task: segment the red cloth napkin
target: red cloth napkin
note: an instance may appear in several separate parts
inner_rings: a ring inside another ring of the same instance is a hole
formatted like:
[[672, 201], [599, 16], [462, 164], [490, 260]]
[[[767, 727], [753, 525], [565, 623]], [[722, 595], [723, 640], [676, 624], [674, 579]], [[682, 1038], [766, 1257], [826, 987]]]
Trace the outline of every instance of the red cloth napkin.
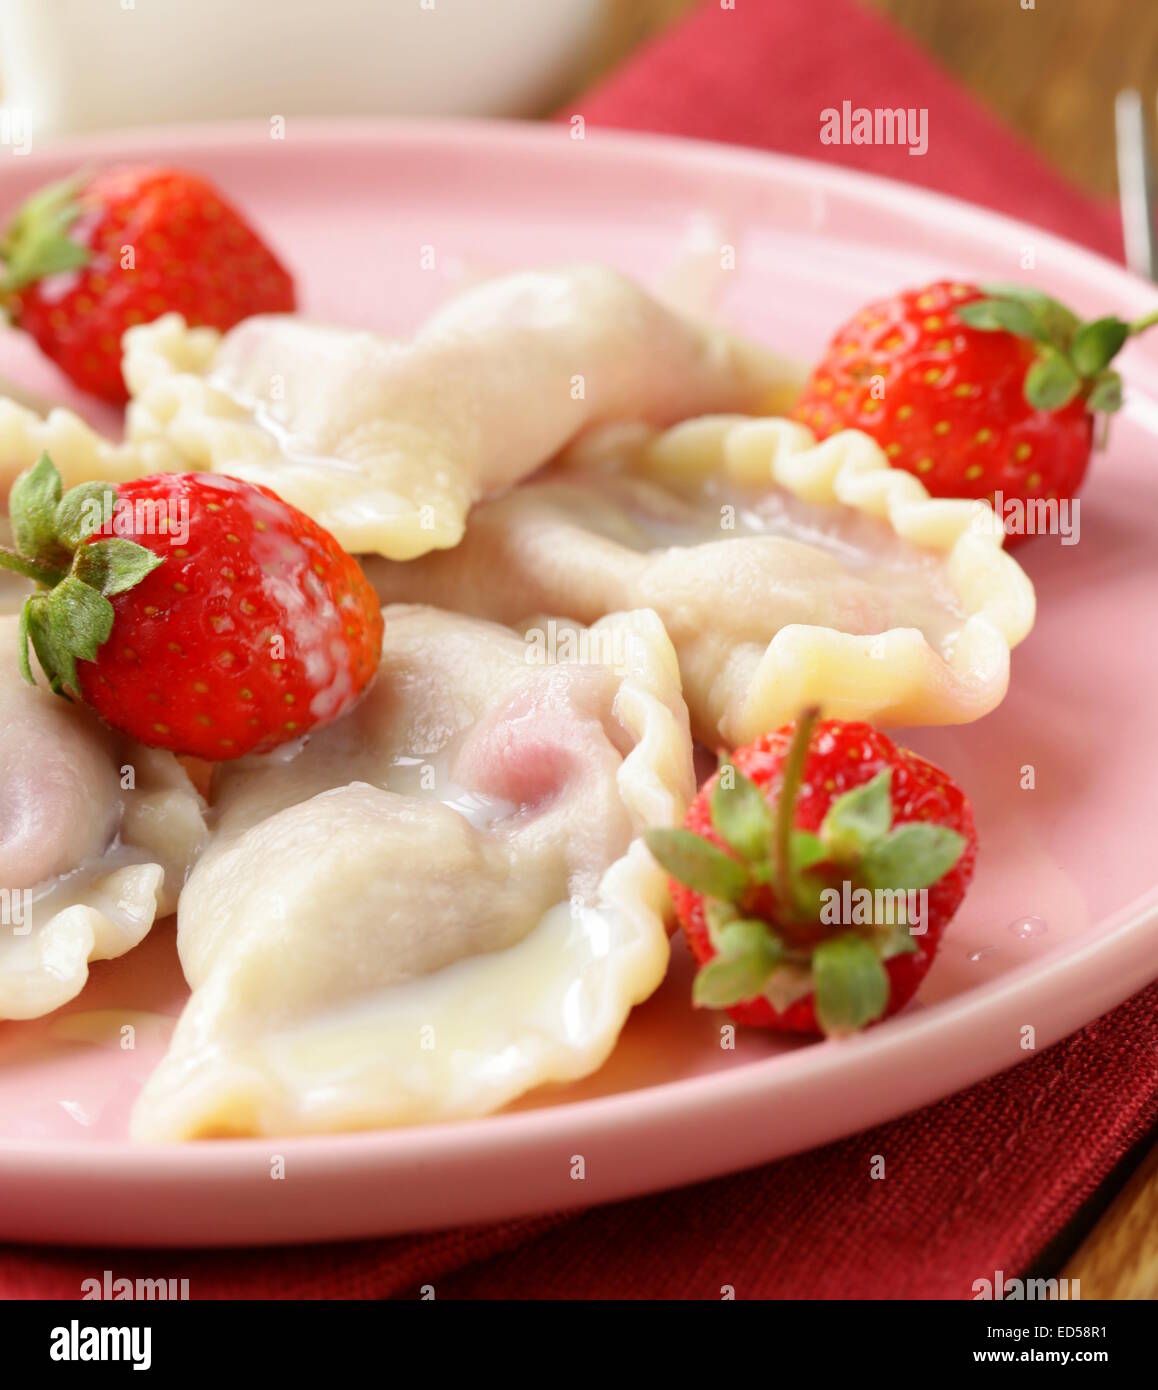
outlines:
[[[79, 1297], [82, 1280], [109, 1266], [119, 1277], [188, 1278], [191, 1298], [419, 1297], [422, 1285], [434, 1285], [436, 1298], [717, 1298], [728, 1284], [738, 1298], [971, 1297], [973, 1280], [1023, 1272], [1158, 1119], [1158, 988], [1156, 984], [1078, 1034], [1007, 1073], [922, 1111], [833, 1145], [738, 1176], [570, 1216], [555, 1216], [430, 1236], [292, 1250], [95, 1253], [14, 1249], [0, 1252], [0, 1298]], [[869, 1177], [874, 1155], [885, 1159], [885, 1178]]]
[[[880, 16], [848, 0], [736, 0], [736, 9], [723, 9], [717, 0], [706, 0], [683, 25], [664, 34], [593, 92], [571, 102], [565, 115], [580, 113], [588, 124], [658, 132], [769, 149], [922, 185], [1035, 223], [1121, 260], [1122, 238], [1116, 210], [1094, 202], [1070, 185], [980, 106], [921, 49]], [[915, 157], [902, 145], [822, 144], [821, 111], [840, 108], [845, 100], [854, 107], [927, 110], [928, 153]], [[1026, 79], [1046, 82], [1046, 74]]]
[[[189, 1278], [192, 1297], [417, 1297], [420, 1286], [433, 1283], [438, 1297], [718, 1297], [726, 1284], [740, 1297], [970, 1297], [973, 1279], [1020, 1273], [1033, 1264], [1158, 1119], [1158, 989], [1157, 984], [1075, 1036], [1013, 1070], [924, 1111], [807, 1155], [696, 1187], [570, 1216], [555, 1216], [439, 1235], [274, 1252], [118, 1252], [110, 1257], [119, 1276]], [[738, 0], [734, 11], [709, 0], [683, 26], [662, 37], [599, 89], [569, 107], [591, 123], [654, 130], [777, 149], [911, 180], [1016, 214], [1114, 255], [1121, 245], [1114, 214], [1075, 192], [988, 116], [932, 62], [880, 18], [844, 0]], [[847, 99], [855, 105], [928, 108], [929, 151], [919, 158], [899, 148], [820, 144], [820, 111]], [[0, 1250], [0, 1297], [75, 1297], [104, 1256], [79, 1251]], [[885, 1179], [869, 1177], [874, 1154], [885, 1157]]]

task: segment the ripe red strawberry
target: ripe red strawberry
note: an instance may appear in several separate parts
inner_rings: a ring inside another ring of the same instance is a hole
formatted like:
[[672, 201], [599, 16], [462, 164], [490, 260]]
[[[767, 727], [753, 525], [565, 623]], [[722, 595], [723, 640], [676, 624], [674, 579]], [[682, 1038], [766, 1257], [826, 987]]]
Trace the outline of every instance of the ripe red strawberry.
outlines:
[[121, 372], [121, 337], [127, 328], [175, 310], [190, 324], [227, 329], [253, 313], [293, 311], [295, 301], [292, 277], [242, 217], [207, 180], [189, 173], [164, 168], [126, 167], [79, 177], [42, 189], [23, 205], [0, 239], [0, 298], [14, 323], [33, 335], [40, 347], [80, 387], [113, 402], [123, 402], [127, 395]]
[[844, 1034], [895, 1012], [911, 997], [933, 960], [942, 932], [964, 897], [975, 863], [976, 837], [969, 800], [946, 774], [866, 724], [828, 720], [818, 724], [813, 710], [796, 721], [735, 752], [698, 793], [680, 829], [648, 831], [647, 845], [672, 876], [669, 885], [676, 912], [700, 969], [693, 994], [698, 1006], [725, 1007], [737, 1022], [789, 1032]]
[[863, 430], [878, 442], [894, 465], [916, 474], [934, 496], [992, 498], [995, 491], [1018, 500], [1072, 497], [1085, 473], [1093, 443], [1095, 411], [1114, 412], [1121, 402], [1121, 379], [1108, 365], [1129, 336], [1149, 327], [1155, 316], [1129, 324], [1112, 316], [1084, 323], [1057, 302], [1024, 287], [993, 287], [985, 292], [972, 285], [944, 281], [899, 294], [865, 308], [839, 330], [807, 384], [794, 414], [822, 438], [844, 427]]
[[216, 761], [267, 750], [338, 718], [351, 707], [376, 674], [384, 626], [376, 597], [360, 568], [329, 533], [264, 487], [212, 474], [163, 474], [124, 484], [85, 483], [62, 495], [59, 475], [46, 454], [14, 484], [10, 505], [17, 552], [0, 551], [0, 565], [37, 580], [42, 587], [27, 600], [22, 616], [21, 667], [30, 681], [28, 638], [55, 692], [79, 694], [107, 723], [151, 745]]

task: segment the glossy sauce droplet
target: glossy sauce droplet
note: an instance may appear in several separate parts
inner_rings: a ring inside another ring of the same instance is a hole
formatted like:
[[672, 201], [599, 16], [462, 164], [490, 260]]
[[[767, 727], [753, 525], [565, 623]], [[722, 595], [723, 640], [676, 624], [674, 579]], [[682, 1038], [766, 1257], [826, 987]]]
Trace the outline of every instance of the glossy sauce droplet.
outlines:
[[1048, 931], [1048, 925], [1042, 918], [1035, 916], [1025, 916], [1014, 920], [1008, 924], [1008, 930], [1020, 939], [1025, 940], [1040, 936]]
[[986, 946], [970, 953], [968, 957], [969, 961], [974, 963], [978, 963], [991, 957], [997, 953], [998, 948], [995, 946]]

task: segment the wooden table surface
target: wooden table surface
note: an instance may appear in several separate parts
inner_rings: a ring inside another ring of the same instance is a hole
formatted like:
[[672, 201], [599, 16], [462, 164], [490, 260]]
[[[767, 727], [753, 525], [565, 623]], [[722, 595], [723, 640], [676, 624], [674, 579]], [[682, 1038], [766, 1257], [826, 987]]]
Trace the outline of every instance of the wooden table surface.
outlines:
[[977, 94], [1005, 123], [1022, 134], [1065, 175], [1094, 193], [1112, 198], [1117, 192], [1114, 145], [1114, 94], [1128, 85], [1142, 92], [1153, 123], [1158, 81], [1158, 5], [1152, 0], [1033, 0], [1034, 8], [1021, 8], [1032, 0], [861, 0], [889, 16]]

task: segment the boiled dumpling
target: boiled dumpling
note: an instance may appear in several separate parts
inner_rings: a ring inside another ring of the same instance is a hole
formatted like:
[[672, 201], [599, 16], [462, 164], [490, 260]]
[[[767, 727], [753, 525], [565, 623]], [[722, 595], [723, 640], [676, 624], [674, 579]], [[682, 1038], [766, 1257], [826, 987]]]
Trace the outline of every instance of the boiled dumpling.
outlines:
[[127, 333], [124, 372], [132, 394], [126, 432], [132, 447], [175, 450], [180, 468], [212, 469], [266, 485], [333, 532], [346, 549], [404, 559], [457, 544], [471, 503], [531, 473], [583, 430], [602, 422], [635, 418], [663, 425], [709, 409], [759, 409], [781, 370], [771, 354], [676, 316], [623, 276], [603, 267], [509, 275], [473, 288], [437, 312], [408, 343], [283, 316], [250, 318], [223, 337], [170, 316]]
[[119, 956], [142, 940], [156, 917], [172, 911], [187, 870], [204, 840], [203, 804], [180, 766], [168, 752], [146, 749], [107, 730], [86, 711], [24, 681], [17, 668], [16, 617], [0, 617], [0, 875], [0, 1019], [25, 1019], [45, 1014], [74, 998], [86, 981], [89, 961]]
[[213, 835], [180, 900], [177, 944], [192, 992], [167, 1055], [137, 1101], [132, 1132], [142, 1139], [341, 1130], [481, 1114], [542, 1083], [580, 1078], [602, 1065], [631, 1007], [656, 989], [668, 962], [664, 878], [638, 837], [645, 827], [677, 821], [694, 791], [691, 743], [673, 650], [654, 613], [615, 614], [588, 630], [526, 634], [423, 607], [387, 609], [382, 668], [367, 697], [348, 717], [317, 734], [293, 757], [274, 755], [219, 767]]
[[892, 468], [872, 439], [846, 431], [818, 445], [805, 427], [784, 420], [708, 417], [659, 433], [643, 425], [602, 431], [582, 442], [545, 474], [475, 508], [460, 546], [403, 564], [371, 559], [366, 568], [383, 601], [423, 601], [515, 625], [541, 611], [587, 623], [618, 607], [651, 607], [661, 616], [676, 649], [695, 734], [708, 745], [745, 743], [818, 701], [831, 716], [897, 724], [965, 723], [999, 704], [1007, 688], [1010, 648], [1029, 632], [1035, 611], [1031, 582], [1001, 547], [1000, 529], [985, 503], [932, 499], [913, 475]]

